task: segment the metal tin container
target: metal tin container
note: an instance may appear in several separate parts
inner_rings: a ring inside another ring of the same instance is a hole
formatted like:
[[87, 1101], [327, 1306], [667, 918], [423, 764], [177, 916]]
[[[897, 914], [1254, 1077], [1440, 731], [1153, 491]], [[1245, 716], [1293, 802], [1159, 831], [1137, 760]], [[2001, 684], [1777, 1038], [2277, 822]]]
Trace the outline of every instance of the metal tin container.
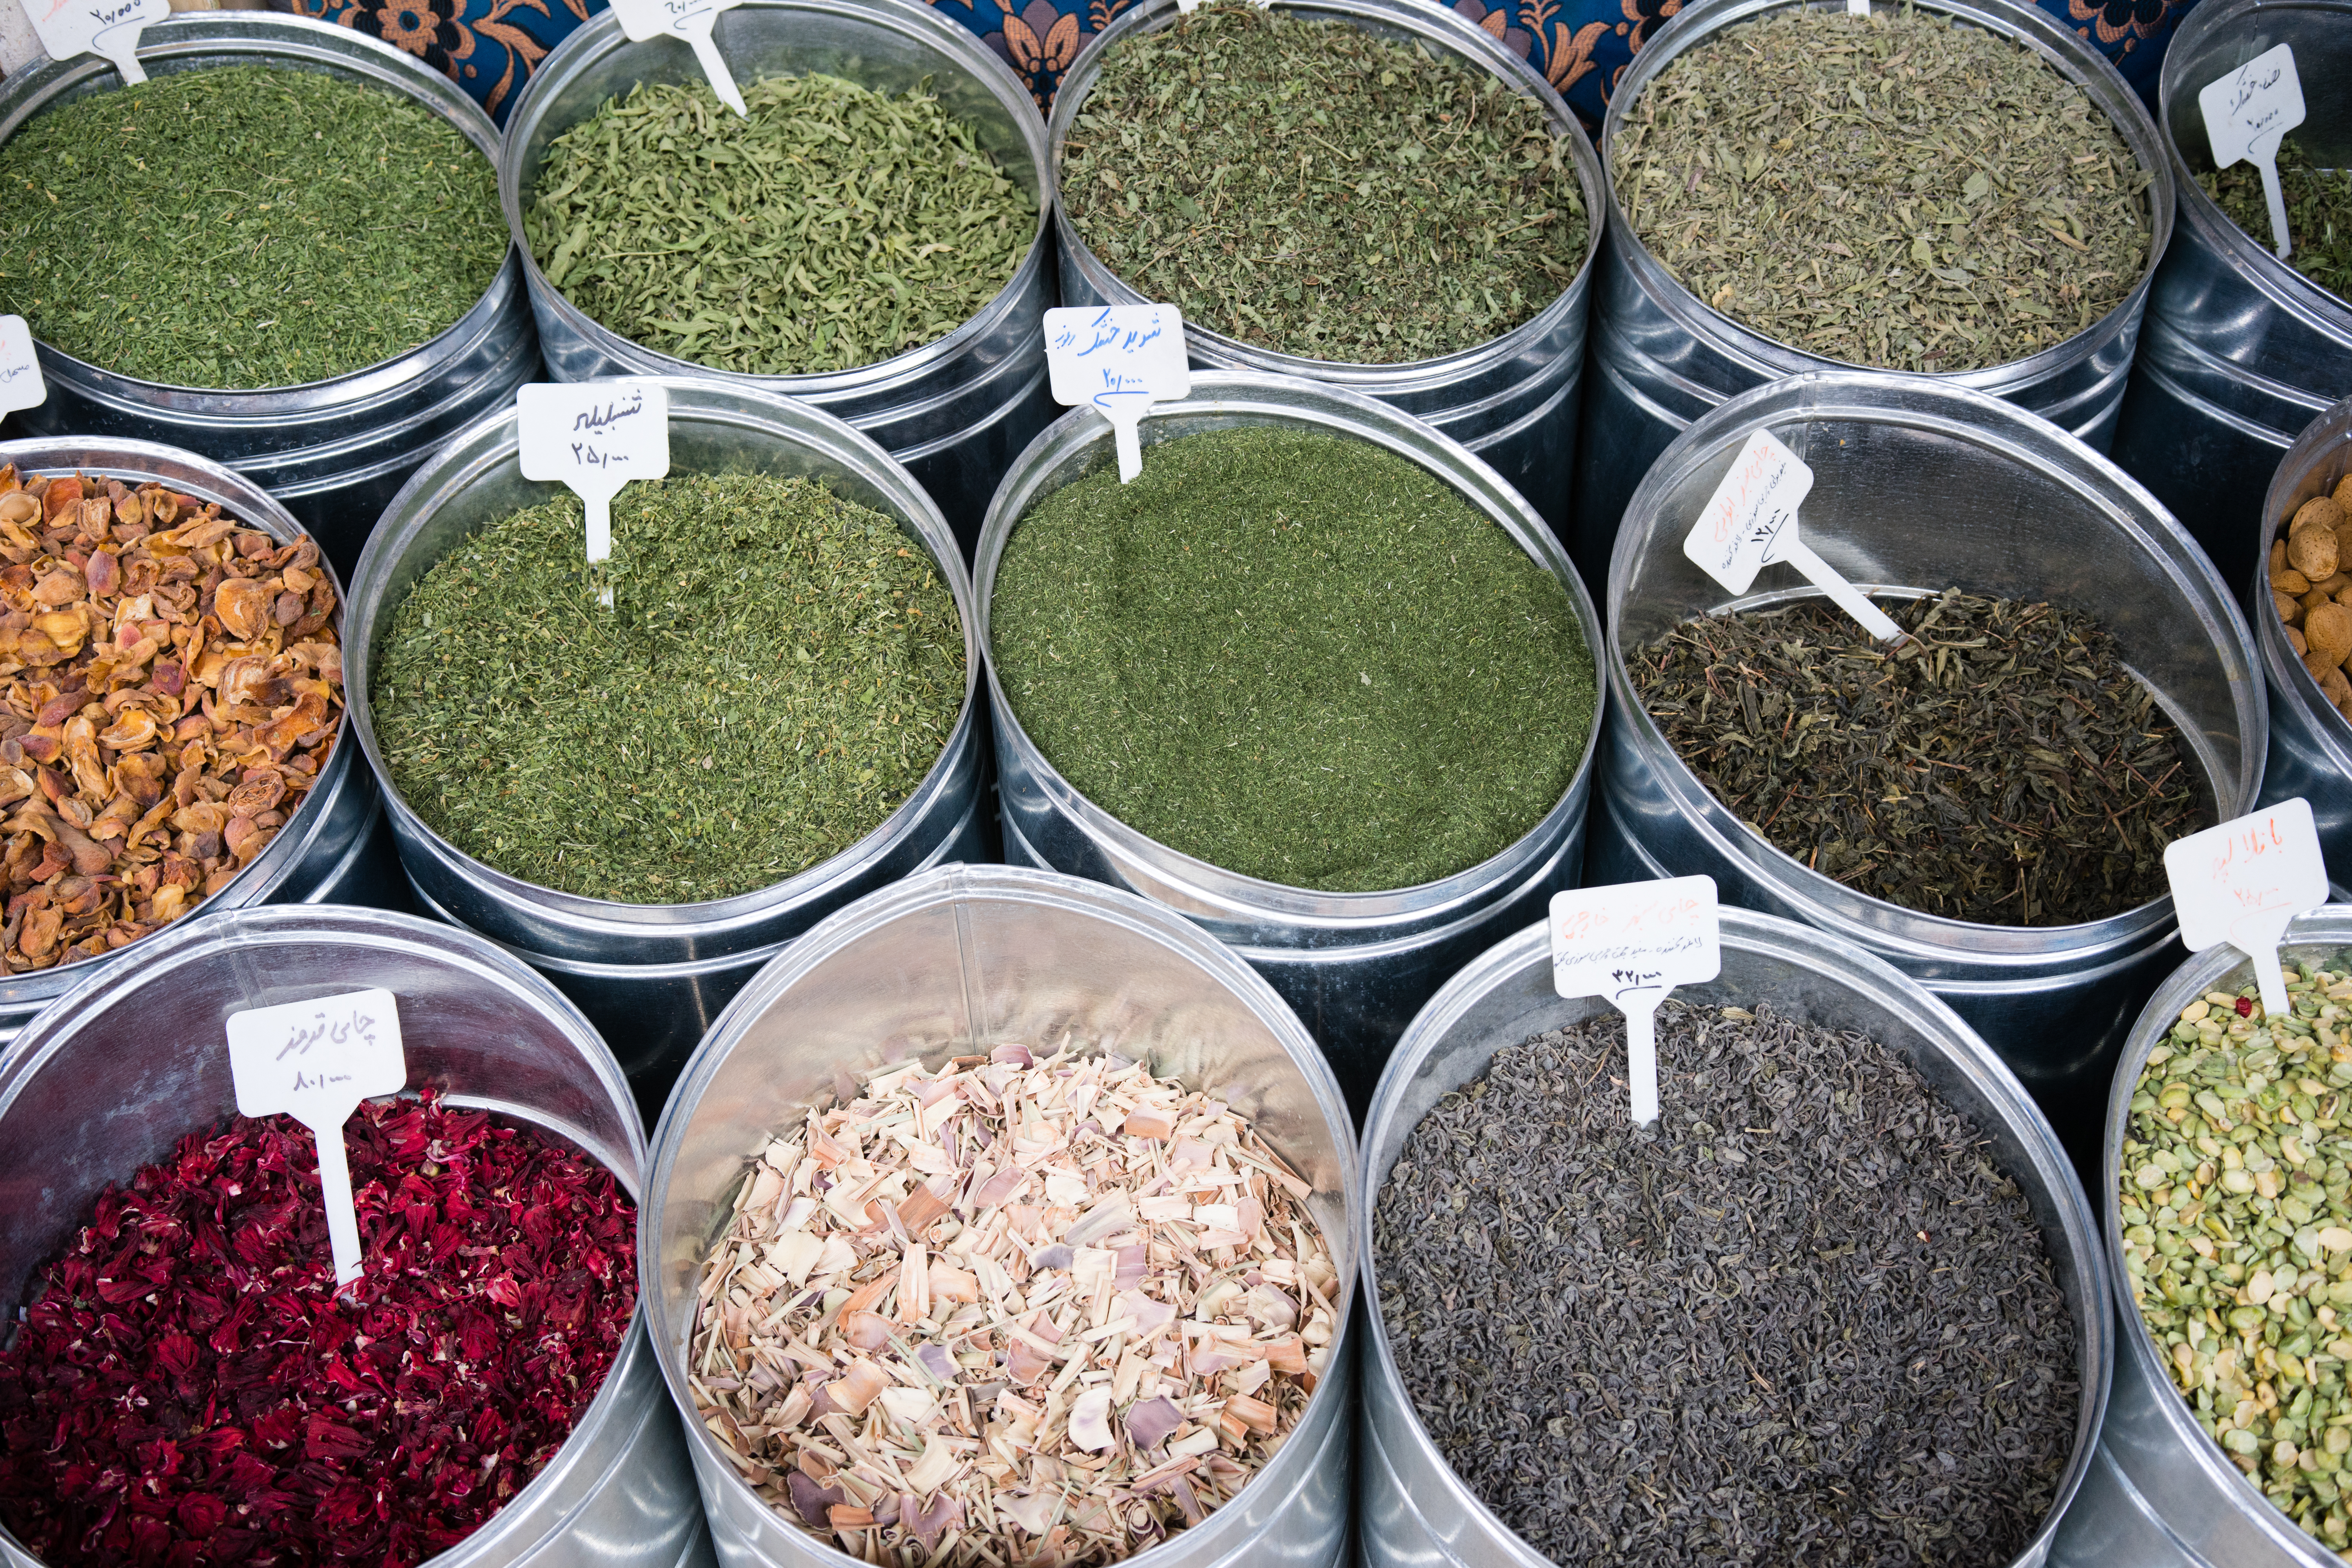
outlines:
[[2260, 648], [2269, 702], [2269, 742], [2260, 805], [2302, 795], [2312, 808], [2326, 859], [2338, 876], [2352, 875], [2352, 724], [2326, 699], [2286, 639], [2284, 626], [2274, 609], [2268, 583], [2268, 552], [2273, 540], [2285, 537], [2292, 516], [2306, 500], [2332, 489], [2352, 472], [2352, 397], [2347, 397], [2308, 425], [2279, 464], [2263, 501], [2245, 604]]
[[[1807, 374], [1738, 396], [1691, 426], [1658, 459], [1628, 507], [1609, 575], [1611, 724], [1602, 783], [1607, 825], [1595, 824], [1589, 881], [1706, 872], [1717, 878], [1725, 901], [1798, 919], [1864, 947], [1917, 981], [1979, 1031], [2031, 1090], [2087, 1167], [2102, 1093], [2137, 1006], [2179, 955], [2169, 894], [2094, 923], [2055, 927], [1993, 926], [1930, 916], [1861, 894], [1801, 865], [1738, 819], [1676, 754], [1631, 689], [1625, 657], [1696, 615], [1782, 604], [1815, 594], [1790, 567], [1767, 567], [1749, 594], [1734, 598], [1683, 554], [1683, 539], [1753, 428], [1766, 426], [1814, 466], [1815, 482], [1801, 509], [1805, 541], [1858, 585], [1911, 595], [1957, 585], [1973, 593], [2054, 601], [2097, 616], [2179, 730], [2200, 764], [2219, 821], [2249, 810], [2261, 779], [2268, 729], [2251, 632], [2216, 570], [2157, 501], [2105, 458], [2053, 425], [1990, 395], [1919, 376], [1860, 372]], [[1933, 528], [1899, 504], [1906, 497], [1932, 498]]]
[[500, 872], [459, 850], [425, 824], [395, 792], [373, 732], [369, 689], [378, 637], [418, 577], [478, 529], [559, 492], [561, 486], [522, 478], [512, 406], [486, 416], [451, 439], [395, 498], [360, 565], [347, 623], [347, 694], [355, 732], [384, 788], [401, 859], [425, 906], [537, 963], [620, 1040], [619, 1053], [656, 1092], [724, 997], [710, 987], [748, 978], [750, 955], [795, 936], [834, 908], [942, 858], [978, 853], [984, 756], [977, 695], [982, 660], [973, 598], [960, 551], [937, 509], [907, 472], [865, 436], [823, 412], [735, 384], [667, 377], [672, 471], [743, 471], [821, 477], [842, 497], [891, 514], [935, 563], [962, 617], [967, 673], [962, 712], [922, 784], [878, 828], [845, 851], [770, 888], [724, 900], [684, 904], [625, 904], [541, 888]]
[[[1574, 778], [1553, 809], [1517, 842], [1485, 862], [1441, 880], [1382, 893], [1333, 893], [1297, 889], [1240, 875], [1158, 844], [1087, 799], [1045, 759], [1016, 719], [991, 660], [987, 673], [1007, 860], [1054, 868], [1129, 889], [1181, 912], [1236, 950], [1295, 1007], [1329, 1055], [1352, 1106], [1366, 1103], [1390, 1047], [1419, 1005], [1472, 955], [1540, 913], [1553, 892], [1577, 885], [1601, 716], [1599, 702]], [[1455, 442], [1381, 401], [1303, 379], [1223, 371], [1194, 374], [1187, 399], [1154, 404], [1140, 425], [1147, 447], [1194, 432], [1269, 424], [1316, 429], [1383, 447], [1440, 476], [1562, 583], [1597, 662], [1601, 635], [1591, 601], [1554, 533], [1502, 477]], [[1111, 426], [1090, 407], [1067, 414], [1024, 450], [990, 505], [974, 568], [983, 647], [996, 571], [1019, 521], [1042, 498], [1113, 461]]]
[[[1576, 277], [1559, 295], [1528, 321], [1484, 343], [1438, 358], [1391, 364], [1358, 364], [1274, 352], [1187, 321], [1187, 354], [1195, 368], [1246, 371], [1310, 379], [1386, 402], [1424, 421], [1492, 466], [1567, 538], [1590, 289], [1604, 220], [1604, 180], [1586, 132], [1549, 82], [1486, 31], [1445, 9], [1411, 0], [1285, 0], [1277, 8], [1297, 19], [1343, 22], [1383, 38], [1415, 42], [1433, 53], [1451, 54], [1496, 76], [1542, 108], [1555, 134], [1567, 140], [1586, 205], [1590, 233]], [[1120, 14], [1087, 43], [1062, 77], [1047, 131], [1055, 184], [1055, 232], [1065, 305], [1149, 303], [1084, 244], [1059, 199], [1059, 181], [1068, 135], [1108, 54], [1128, 37], [1163, 30], [1179, 21], [1181, 0], [1150, 0]]]
[[916, 0], [748, 0], [719, 15], [714, 39], [740, 84], [776, 75], [823, 72], [893, 93], [921, 86], [976, 133], [977, 141], [1038, 204], [1036, 237], [1011, 280], [982, 310], [947, 336], [881, 361], [843, 371], [795, 375], [748, 375], [698, 365], [625, 339], [588, 317], [549, 282], [531, 254], [524, 226], [551, 140], [642, 83], [700, 82], [702, 71], [682, 39], [629, 42], [616, 16], [600, 13], [579, 26], [539, 66], [509, 118], [499, 163], [501, 198], [551, 374], [566, 382], [627, 374], [701, 377], [806, 403], [858, 428], [908, 468], [952, 524], [967, 556], [982, 510], [1006, 464], [1055, 414], [1044, 358], [1042, 314], [1054, 302], [1045, 238], [1052, 196], [1044, 129], [1030, 93], [973, 33]]
[[[2263, 1564], [2337, 1568], [2341, 1559], [2294, 1524], [2244, 1478], [2197, 1421], [2172, 1383], [2165, 1358], [2132, 1300], [2115, 1194], [2132, 1094], [2150, 1052], [2164, 1040], [2183, 1007], [2210, 989], [2236, 990], [2254, 983], [2252, 963], [2224, 944], [2193, 956], [2161, 984], [2138, 1016], [2116, 1068], [2108, 1097], [2100, 1173], [2105, 1259], [2115, 1288], [2117, 1314], [2114, 1386], [2093, 1470], [2054, 1542], [2050, 1560], [2054, 1568], [2158, 1568]], [[2281, 944], [2281, 958], [2336, 962], [2352, 943], [2352, 908], [2330, 906], [2293, 921]]]
[[943, 866], [877, 892], [816, 926], [743, 990], [694, 1055], [655, 1132], [649, 1198], [640, 1210], [640, 1277], [648, 1293], [655, 1352], [685, 1423], [719, 1561], [730, 1568], [852, 1563], [753, 1494], [694, 1414], [684, 1361], [705, 1255], [749, 1155], [847, 1076], [918, 1058], [934, 1068], [952, 1055], [1065, 1034], [1102, 1040], [1192, 1089], [1214, 1087], [1316, 1190], [1307, 1205], [1332, 1250], [1340, 1310], [1328, 1371], [1286, 1444], [1223, 1510], [1126, 1562], [1145, 1568], [1272, 1563], [1336, 1568], [1348, 1546], [1355, 1387], [1352, 1342], [1360, 1194], [1353, 1129], [1330, 1071], [1288, 1007], [1233, 954], [1179, 917], [1133, 896], [1075, 879], [1013, 868]]
[[[104, 971], [26, 1029], [0, 1068], [0, 1290], [14, 1304], [106, 1186], [169, 1154], [181, 1137], [215, 1126], [237, 1113], [224, 1023], [235, 1012], [381, 985], [395, 994], [411, 1087], [438, 1086], [453, 1103], [492, 1109], [562, 1136], [605, 1165], [634, 1197], [640, 1194], [646, 1150], [616, 1063], [579, 1014], [531, 972], [464, 932], [384, 910], [250, 909], [195, 917], [140, 944], [144, 962]], [[618, 1359], [557, 1455], [479, 1531], [429, 1562], [436, 1568], [606, 1563], [615, 1568], [667, 1568], [709, 1556], [677, 1424], [656, 1375], [641, 1300]], [[0, 1530], [0, 1563], [32, 1568], [38, 1562]]]
[[[276, 837], [221, 890], [196, 907], [203, 913], [265, 904], [376, 900], [390, 889], [380, 843], [370, 837], [381, 805], [373, 775], [354, 744], [348, 718], [318, 779]], [[229, 515], [285, 542], [295, 539], [303, 530], [279, 503], [242, 475], [183, 451], [142, 441], [65, 437], [0, 442], [0, 461], [35, 473], [73, 472], [131, 483], [152, 479], [203, 501], [218, 502]], [[0, 1043], [58, 998], [100, 972], [141, 963], [161, 932], [110, 954], [0, 978]], [[329, 564], [328, 574], [343, 605], [342, 584]]]
[[[2042, 1530], [2012, 1564], [2036, 1568], [2091, 1463], [2114, 1365], [2108, 1261], [2098, 1247], [2093, 1212], [2059, 1142], [2015, 1079], [1960, 1017], [1882, 961], [1852, 943], [1788, 921], [1727, 907], [1721, 910], [1722, 973], [1710, 984], [1677, 988], [1676, 999], [1707, 1006], [1770, 1005], [1781, 1014], [1868, 1036], [1892, 1048], [1984, 1134], [1992, 1161], [2025, 1194], [2077, 1328], [2080, 1392], [2075, 1450]], [[1498, 1519], [1448, 1465], [1414, 1410], [1384, 1327], [1371, 1219], [1390, 1172], [1422, 1119], [1442, 1097], [1482, 1075], [1496, 1053], [1536, 1034], [1577, 1024], [1612, 1009], [1602, 998], [1562, 999], [1554, 989], [1548, 927], [1538, 924], [1493, 947], [1445, 986], [1415, 1018], [1383, 1077], [1364, 1131], [1363, 1198], [1354, 1246], [1362, 1262], [1365, 1296], [1365, 1416], [1360, 1530], [1370, 1568], [1544, 1568], [1549, 1562]]]
[[[1755, 386], [1805, 371], [1851, 368], [1764, 337], [1717, 312], [1678, 282], [1633, 230], [1607, 174], [1608, 234], [1595, 300], [1595, 337], [1576, 486], [1576, 561], [1594, 584], [1607, 577], [1612, 541], [1641, 475], [1677, 433], [1727, 399]], [[2105, 450], [2112, 437], [2151, 279], [2175, 221], [2174, 176], [2154, 122], [2111, 63], [2070, 27], [2021, 0], [1936, 0], [1933, 11], [2013, 40], [2038, 53], [2109, 117], [2152, 180], [2148, 189], [2150, 247], [2143, 274], [2128, 296], [2097, 322], [2058, 345], [2011, 363], [1926, 378], [2008, 399], [2065, 428], [2094, 448]], [[1612, 94], [1601, 143], [1605, 172], [1625, 116], [1643, 88], [1679, 56], [1731, 26], [1801, 5], [1838, 11], [1838, 0], [1693, 0], [1654, 34], [1627, 68]]]
[[[487, 409], [511, 403], [515, 387], [539, 374], [537, 341], [518, 255], [512, 247], [484, 297], [449, 329], [406, 353], [341, 377], [294, 386], [241, 392], [171, 386], [118, 375], [42, 344], [37, 354], [49, 394], [46, 404], [14, 416], [26, 433], [170, 442], [236, 469], [273, 495], [311, 531], [339, 570], [350, 574], [384, 503], [443, 440]], [[306, 17], [257, 11], [182, 12], [144, 30], [137, 56], [151, 76], [256, 63], [327, 74], [397, 92], [442, 115], [495, 163], [499, 134], [485, 112], [462, 89], [408, 53], [345, 27]], [[43, 61], [0, 82], [0, 141], [45, 109], [120, 87], [111, 64], [85, 54], [62, 62]]]
[[2200, 89], [2282, 42], [2293, 46], [2310, 117], [2291, 134], [2328, 166], [2352, 166], [2352, 97], [2339, 85], [2352, 76], [2352, 0], [2213, 0], [2185, 17], [2165, 54], [2159, 81], [2159, 114], [2182, 219], [2155, 281], [2145, 330], [2115, 442], [2114, 456], [2179, 517], [2215, 561], [2234, 563], [2266, 529], [2256, 509], [2282, 453], [2331, 402], [2352, 394], [2352, 307], [2278, 259], [2267, 241], [2240, 230], [2197, 183], [2196, 171], [2211, 167], [2210, 146], [2197, 98]]

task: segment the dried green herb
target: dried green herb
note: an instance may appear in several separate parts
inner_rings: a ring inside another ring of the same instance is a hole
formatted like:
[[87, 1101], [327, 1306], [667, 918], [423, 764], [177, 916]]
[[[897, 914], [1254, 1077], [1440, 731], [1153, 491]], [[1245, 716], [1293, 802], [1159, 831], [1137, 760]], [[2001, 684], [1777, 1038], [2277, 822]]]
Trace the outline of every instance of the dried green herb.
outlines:
[[446, 331], [476, 304], [496, 278], [509, 245], [491, 163], [452, 123], [421, 104], [386, 90], [314, 71], [236, 65], [155, 77], [145, 84], [77, 99], [37, 115], [0, 146], [0, 310], [20, 313], [43, 342], [118, 374], [176, 385], [244, 390], [302, 384], [348, 374], [397, 356]]
[[[2287, 211], [2291, 252], [2287, 264], [2337, 298], [2352, 302], [2352, 168], [2327, 169], [2315, 166], [2309, 152], [2290, 136], [2284, 141], [2277, 156], [2277, 170]], [[2259, 172], [2252, 163], [2242, 161], [2222, 171], [2202, 170], [2195, 177], [2232, 222], [2267, 248], [2274, 243]]]
[[1611, 155], [1618, 195], [1637, 234], [1678, 281], [1721, 313], [1774, 341], [1846, 363], [1927, 372], [1965, 372], [2021, 360], [2091, 326], [2128, 296], [2149, 259], [2148, 175], [2090, 96], [2026, 48], [1991, 33], [1909, 7], [1864, 18], [1805, 7], [1736, 26], [1677, 57], [1631, 104]]
[[1540, 106], [1482, 68], [1336, 21], [1304, 20], [1249, 5], [1204, 6], [1164, 30], [1127, 37], [1109, 53], [1067, 140], [1060, 180], [1065, 207], [1081, 238], [1119, 279], [1149, 298], [1177, 302], [1188, 321], [1274, 351], [1343, 363], [1388, 363], [1434, 357], [1475, 346], [1522, 324], [1552, 302], [1582, 267], [1588, 232], [1584, 201], [1565, 137], [1554, 134]]
[[2165, 893], [2162, 851], [2170, 840], [2214, 824], [2208, 786], [2179, 731], [2125, 665], [2116, 640], [2086, 614], [2046, 605], [1948, 593], [1884, 606], [1916, 642], [1898, 655], [1873, 642], [1846, 615], [1821, 600], [1689, 621], [1627, 661], [1633, 688], [1671, 745], [1721, 802], [1782, 851], [1864, 894], [1944, 918], [2017, 927], [2097, 921]]
[[601, 608], [584, 556], [583, 510], [570, 493], [483, 527], [424, 574], [393, 617], [371, 678], [375, 734], [399, 795], [427, 824], [463, 851], [516, 878], [581, 895], [640, 903], [702, 902], [765, 888], [838, 852], [876, 828], [929, 773], [960, 715], [965, 689], [962, 625], [931, 559], [887, 516], [837, 498], [806, 478], [695, 475], [630, 484], [612, 504], [614, 608]]
[[524, 226], [549, 280], [593, 320], [626, 339], [699, 364], [747, 374], [812, 374], [871, 363], [947, 335], [981, 310], [1011, 280], [1035, 237], [1036, 203], [928, 91], [884, 94], [831, 76], [767, 78], [742, 87], [748, 119], [723, 107], [707, 84], [642, 84], [552, 141]]
[[1158, 842], [1236, 872], [1291, 886], [1340, 891], [1384, 890], [1441, 879], [1476, 865], [1524, 836], [1560, 800], [1580, 760], [1595, 700], [1591, 661], [1566, 588], [1492, 521], [1425, 468], [1366, 443], [1299, 428], [1253, 426], [1185, 436], [1149, 447], [1140, 479], [1125, 487], [1108, 467], [1052, 494], [1025, 515], [1008, 542], [992, 592], [989, 632], [998, 675], [1023, 726], [1048, 761], [1090, 800]]

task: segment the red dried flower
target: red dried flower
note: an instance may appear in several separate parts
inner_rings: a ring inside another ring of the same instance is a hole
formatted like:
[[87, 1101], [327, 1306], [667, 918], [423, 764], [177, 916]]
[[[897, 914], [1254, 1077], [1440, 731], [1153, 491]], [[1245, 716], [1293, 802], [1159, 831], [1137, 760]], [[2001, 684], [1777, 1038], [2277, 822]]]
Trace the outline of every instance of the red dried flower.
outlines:
[[2241, 1016], [2251, 1017], [2255, 1005], [2250, 998], [2240, 997], [2234, 1004], [2235, 1009]]
[[290, 1119], [236, 1120], [217, 1131], [184, 1138], [173, 1156], [100, 1194], [89, 1222], [38, 1282], [15, 1343], [0, 1355], [0, 1521], [47, 1563], [291, 1568], [318, 1563], [405, 1568], [446, 1550], [480, 1526], [553, 1456], [610, 1370], [635, 1307], [634, 1205], [611, 1173], [577, 1151], [504, 1116], [448, 1107], [430, 1093], [362, 1106], [345, 1133], [366, 1263], [362, 1279], [337, 1294], [311, 1135]]

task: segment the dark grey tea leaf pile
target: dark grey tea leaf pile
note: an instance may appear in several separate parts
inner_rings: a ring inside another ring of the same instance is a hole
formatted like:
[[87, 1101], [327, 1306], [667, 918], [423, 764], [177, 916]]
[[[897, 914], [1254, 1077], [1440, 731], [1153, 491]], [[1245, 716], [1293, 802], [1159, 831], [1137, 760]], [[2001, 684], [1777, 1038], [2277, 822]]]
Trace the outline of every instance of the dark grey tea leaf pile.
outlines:
[[1657, 1016], [1663, 1119], [1638, 1134], [1629, 1123], [1622, 1017], [1544, 1035], [1498, 1053], [1484, 1078], [1441, 1101], [1417, 1127], [1378, 1200], [1374, 1241], [1386, 1327], [1410, 1395], [1448, 1462], [1506, 1522], [1556, 1563], [1647, 1568], [1689, 1563], [1993, 1564], [2010, 1560], [2038, 1530], [2071, 1454], [2077, 1410], [2074, 1327], [2021, 1192], [1990, 1163], [1983, 1138], [1882, 1044], [1786, 1018], [1665, 1003]]

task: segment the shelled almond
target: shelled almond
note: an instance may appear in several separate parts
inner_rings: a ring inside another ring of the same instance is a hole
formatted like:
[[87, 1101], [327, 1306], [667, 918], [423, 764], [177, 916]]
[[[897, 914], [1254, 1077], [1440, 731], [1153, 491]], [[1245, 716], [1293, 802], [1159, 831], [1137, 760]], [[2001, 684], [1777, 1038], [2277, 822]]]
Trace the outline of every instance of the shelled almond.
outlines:
[[2293, 513], [2284, 536], [2273, 543], [2268, 564], [2273, 606], [2284, 623], [2290, 646], [2324, 694], [2345, 718], [2352, 721], [2352, 681], [2344, 667], [2352, 654], [2352, 477], [2345, 478], [2331, 495], [2313, 496]]

